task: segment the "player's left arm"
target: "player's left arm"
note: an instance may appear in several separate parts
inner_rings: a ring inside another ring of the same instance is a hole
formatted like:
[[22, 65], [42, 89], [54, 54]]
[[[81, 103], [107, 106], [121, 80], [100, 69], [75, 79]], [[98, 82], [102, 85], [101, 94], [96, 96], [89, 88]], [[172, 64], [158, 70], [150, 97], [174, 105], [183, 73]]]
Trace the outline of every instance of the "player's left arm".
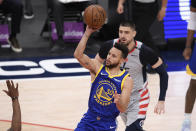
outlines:
[[158, 114], [161, 114], [165, 112], [165, 101], [166, 93], [168, 86], [168, 74], [163, 63], [163, 62], [160, 57], [159, 57], [157, 62], [153, 65], [152, 66], [153, 70], [154, 68], [155, 70], [159, 75], [160, 79], [160, 89], [159, 100], [155, 107], [154, 112]]
[[153, 50], [145, 46], [141, 49], [142, 54], [141, 57], [141, 59], [142, 63], [146, 65], [146, 64], [150, 64], [155, 71], [159, 74], [160, 82], [160, 89], [159, 100], [155, 108], [154, 112], [158, 114], [164, 113], [165, 111], [165, 99], [168, 86], [168, 74], [165, 68], [165, 65], [160, 57], [157, 55], [156, 54]]
[[130, 99], [131, 92], [133, 87], [133, 82], [132, 78], [128, 76], [127, 78], [126, 76], [126, 78], [123, 85], [123, 89], [121, 93], [122, 94], [117, 94], [117, 92], [115, 92], [114, 97], [114, 103], [116, 103], [116, 105], [119, 111], [121, 112], [125, 112], [127, 109]]

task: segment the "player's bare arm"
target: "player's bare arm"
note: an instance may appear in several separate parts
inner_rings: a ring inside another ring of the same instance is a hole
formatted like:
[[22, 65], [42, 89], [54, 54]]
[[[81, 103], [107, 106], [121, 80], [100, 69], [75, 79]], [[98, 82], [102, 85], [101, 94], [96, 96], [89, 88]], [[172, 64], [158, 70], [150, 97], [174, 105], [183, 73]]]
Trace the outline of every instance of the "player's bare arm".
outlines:
[[196, 31], [195, 26], [195, 20], [194, 20], [196, 16], [196, 8], [192, 7], [190, 7], [190, 17], [188, 25], [188, 30], [186, 42], [185, 48], [183, 52], [183, 57], [184, 55], [185, 60], [189, 60], [192, 54], [192, 49], [191, 47], [194, 39], [195, 29]]
[[92, 59], [85, 54], [84, 55], [84, 51], [86, 47], [87, 42], [90, 36], [95, 30], [92, 29], [87, 26], [86, 29], [86, 30], [76, 49], [75, 48], [74, 56], [80, 63], [80, 64], [91, 72], [91, 73], [96, 74], [96, 73], [101, 65], [101, 63], [99, 63], [96, 59]]
[[15, 86], [13, 82], [14, 81], [11, 81], [7, 80], [6, 82], [8, 90], [2, 90], [12, 99], [13, 113], [11, 127], [9, 130], [12, 131], [21, 131], [21, 114], [20, 105], [18, 99], [19, 95], [18, 90], [18, 85], [17, 83], [15, 88]]
[[124, 8], [123, 3], [124, 5], [125, 0], [119, 0], [117, 9], [117, 13], [122, 14], [124, 12]]
[[133, 81], [131, 77], [127, 77], [124, 82], [123, 88], [121, 94], [117, 94], [117, 92], [115, 92], [114, 99], [114, 103], [116, 103], [116, 105], [119, 111], [121, 112], [125, 112], [127, 109], [129, 102], [131, 93], [133, 86]]
[[166, 11], [168, 0], [162, 0], [161, 8], [160, 9], [157, 16], [158, 21], [162, 21], [166, 14]]

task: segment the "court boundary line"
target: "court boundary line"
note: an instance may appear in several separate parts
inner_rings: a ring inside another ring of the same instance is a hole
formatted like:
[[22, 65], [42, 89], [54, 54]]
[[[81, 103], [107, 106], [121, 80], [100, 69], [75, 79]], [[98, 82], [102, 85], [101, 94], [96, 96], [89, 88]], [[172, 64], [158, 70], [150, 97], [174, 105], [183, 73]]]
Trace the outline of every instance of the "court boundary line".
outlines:
[[[26, 122], [22, 122], [23, 125], [27, 125], [36, 126], [48, 128], [52, 128], [57, 129], [69, 131], [74, 131], [74, 129], [71, 129], [60, 127], [48, 125], [45, 125], [33, 123]], [[1, 120], [0, 118], [0, 122], [6, 122], [11, 123], [11, 120]]]

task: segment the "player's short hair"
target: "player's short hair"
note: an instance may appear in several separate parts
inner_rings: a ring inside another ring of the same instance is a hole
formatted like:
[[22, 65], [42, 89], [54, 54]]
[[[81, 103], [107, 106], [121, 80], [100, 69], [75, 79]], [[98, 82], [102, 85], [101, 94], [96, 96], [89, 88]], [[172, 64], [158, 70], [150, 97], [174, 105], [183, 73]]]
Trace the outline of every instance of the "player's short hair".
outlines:
[[136, 26], [134, 22], [132, 21], [122, 21], [120, 24], [120, 26], [130, 27], [131, 29], [136, 30]]
[[115, 42], [114, 47], [122, 52], [122, 56], [125, 60], [127, 58], [129, 50], [128, 52], [128, 50], [127, 46], [119, 42], [117, 43], [116, 44]]

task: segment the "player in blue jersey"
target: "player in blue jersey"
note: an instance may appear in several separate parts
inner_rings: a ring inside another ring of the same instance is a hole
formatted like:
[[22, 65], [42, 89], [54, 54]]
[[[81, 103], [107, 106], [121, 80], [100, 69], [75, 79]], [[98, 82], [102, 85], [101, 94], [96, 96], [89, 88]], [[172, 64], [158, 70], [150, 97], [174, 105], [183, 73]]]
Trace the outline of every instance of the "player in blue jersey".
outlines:
[[190, 15], [190, 19], [188, 25], [188, 33], [186, 42], [186, 46], [184, 50], [183, 55], [186, 60], [189, 60], [189, 64], [187, 66], [187, 72], [190, 76], [191, 74], [191, 78], [188, 90], [187, 91], [185, 101], [185, 118], [182, 127], [182, 131], [191, 131], [191, 115], [194, 105], [196, 97], [196, 47], [195, 45], [192, 53], [192, 48], [191, 48], [193, 41], [194, 36], [196, 28], [196, 2], [195, 0], [191, 0]]
[[109, 52], [106, 61], [104, 65], [96, 59], [92, 59], [85, 55], [84, 52], [88, 38], [95, 31], [87, 26], [85, 32], [76, 49], [74, 53], [74, 57], [79, 61], [82, 66], [86, 68], [90, 71], [91, 79], [91, 90], [89, 98], [88, 107], [88, 111], [84, 115], [80, 122], [79, 122], [75, 131], [115, 131], [117, 127], [116, 118], [120, 112], [125, 112], [127, 108], [129, 101], [130, 96], [133, 85], [133, 81], [129, 75], [125, 70], [120, 70], [120, 66], [125, 60], [128, 54], [128, 50], [127, 47], [121, 44], [116, 44]]

